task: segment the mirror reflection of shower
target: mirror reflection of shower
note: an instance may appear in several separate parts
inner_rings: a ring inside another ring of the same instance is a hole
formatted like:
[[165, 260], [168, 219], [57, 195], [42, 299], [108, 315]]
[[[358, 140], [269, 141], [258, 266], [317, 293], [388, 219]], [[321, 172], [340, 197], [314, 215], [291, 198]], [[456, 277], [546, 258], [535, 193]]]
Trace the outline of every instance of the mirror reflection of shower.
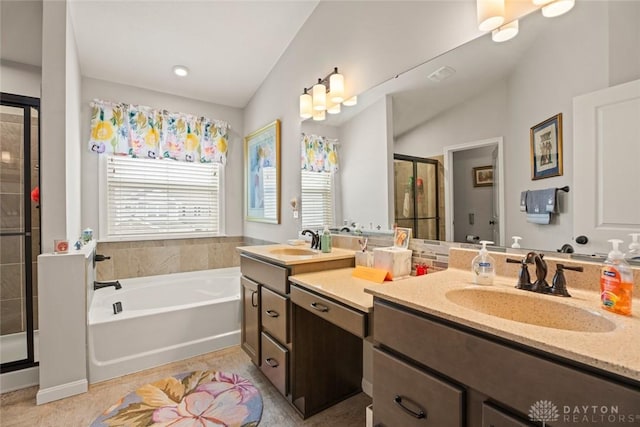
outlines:
[[444, 204], [441, 198], [442, 190], [442, 162], [432, 158], [421, 158], [394, 154], [394, 206], [395, 222], [398, 227], [412, 228], [412, 237], [421, 239], [438, 240], [444, 235], [444, 221], [442, 221]]
[[37, 321], [37, 257], [40, 252], [39, 166], [39, 99], [3, 93], [0, 96], [0, 266], [1, 273], [0, 314], [0, 371], [4, 373], [35, 366], [37, 361]]

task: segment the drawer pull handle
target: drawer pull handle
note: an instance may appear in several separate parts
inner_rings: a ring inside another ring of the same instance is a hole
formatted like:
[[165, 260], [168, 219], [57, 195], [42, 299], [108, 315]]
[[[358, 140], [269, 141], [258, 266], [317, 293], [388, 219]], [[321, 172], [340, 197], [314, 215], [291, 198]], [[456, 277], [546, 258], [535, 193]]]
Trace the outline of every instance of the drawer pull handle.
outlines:
[[310, 304], [311, 307], [316, 310], [322, 312], [328, 312], [329, 310], [330, 309], [326, 306], [322, 304], [315, 302], [314, 302]]
[[266, 310], [265, 313], [270, 317], [275, 318], [279, 317], [279, 313], [273, 310]]
[[252, 307], [258, 307], [258, 306], [257, 302], [254, 302], [254, 297], [257, 296], [258, 292], [256, 291], [252, 291], [251, 298], [251, 303]]
[[279, 366], [278, 361], [272, 358], [266, 358], [265, 361], [265, 363], [269, 366], [273, 368], [277, 368]]
[[426, 418], [426, 414], [424, 410], [421, 409], [419, 405], [409, 399], [405, 397], [404, 400], [408, 401], [414, 406], [416, 406], [419, 410], [417, 413], [402, 404], [403, 398], [399, 395], [395, 395], [394, 401], [397, 405], [407, 413], [415, 418], [420, 419]]

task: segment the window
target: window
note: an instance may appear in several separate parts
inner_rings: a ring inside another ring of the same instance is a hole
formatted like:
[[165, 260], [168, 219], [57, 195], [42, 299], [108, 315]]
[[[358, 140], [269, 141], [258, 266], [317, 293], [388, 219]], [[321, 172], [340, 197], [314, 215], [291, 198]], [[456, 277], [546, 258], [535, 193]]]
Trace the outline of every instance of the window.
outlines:
[[302, 228], [320, 229], [326, 225], [331, 226], [334, 224], [334, 174], [329, 172], [313, 172], [301, 170], [301, 202]]
[[106, 159], [106, 195], [102, 195], [106, 201], [106, 208], [100, 210], [106, 213], [106, 221], [102, 221], [102, 226], [107, 228], [101, 235], [107, 238], [162, 236], [166, 238], [173, 235], [211, 235], [220, 233], [221, 189], [221, 175], [223, 168], [219, 163], [191, 163], [168, 160], [133, 158], [122, 156], [113, 156]]

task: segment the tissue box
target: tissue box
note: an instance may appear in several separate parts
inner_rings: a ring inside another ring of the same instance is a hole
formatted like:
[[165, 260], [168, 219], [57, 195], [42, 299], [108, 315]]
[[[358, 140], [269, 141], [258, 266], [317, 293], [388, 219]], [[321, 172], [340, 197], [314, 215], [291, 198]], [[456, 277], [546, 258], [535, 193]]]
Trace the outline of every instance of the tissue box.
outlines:
[[411, 272], [411, 261], [412, 251], [408, 249], [403, 249], [392, 247], [386, 248], [374, 248], [374, 267], [388, 271], [391, 275], [393, 280], [409, 276]]

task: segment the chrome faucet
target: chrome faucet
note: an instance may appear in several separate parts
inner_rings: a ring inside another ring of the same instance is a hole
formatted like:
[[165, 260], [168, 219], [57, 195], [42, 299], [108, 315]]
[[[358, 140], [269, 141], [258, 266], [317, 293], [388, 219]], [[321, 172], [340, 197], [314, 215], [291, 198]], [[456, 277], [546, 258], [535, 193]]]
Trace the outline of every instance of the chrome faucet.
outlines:
[[96, 290], [112, 286], [117, 290], [121, 289], [121, 285], [119, 281], [114, 281], [108, 282], [94, 281], [94, 290]]
[[310, 235], [312, 239], [311, 245], [311, 249], [321, 250], [321, 244], [319, 234], [309, 229], [306, 229], [301, 232], [302, 235]]

